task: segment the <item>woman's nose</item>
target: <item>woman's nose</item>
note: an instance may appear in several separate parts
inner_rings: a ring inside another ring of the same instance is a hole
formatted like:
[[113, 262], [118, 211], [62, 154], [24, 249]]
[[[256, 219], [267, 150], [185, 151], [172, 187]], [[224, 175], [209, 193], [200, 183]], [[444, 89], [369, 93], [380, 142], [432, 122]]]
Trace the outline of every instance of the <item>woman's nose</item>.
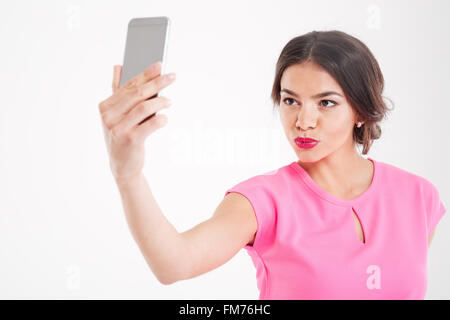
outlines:
[[317, 112], [313, 106], [302, 106], [299, 111], [297, 119], [296, 126], [306, 130], [311, 127], [312, 128], [316, 127], [317, 120], [317, 116], [318, 118]]

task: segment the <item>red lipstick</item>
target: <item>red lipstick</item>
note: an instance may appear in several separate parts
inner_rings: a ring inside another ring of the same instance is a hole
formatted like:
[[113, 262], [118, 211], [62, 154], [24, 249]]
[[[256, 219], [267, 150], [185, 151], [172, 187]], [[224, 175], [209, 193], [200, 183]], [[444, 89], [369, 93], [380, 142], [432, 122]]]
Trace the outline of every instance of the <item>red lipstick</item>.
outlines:
[[299, 148], [306, 149], [310, 149], [314, 147], [318, 144], [319, 141], [311, 138], [307, 138], [297, 137], [295, 140], [295, 142]]

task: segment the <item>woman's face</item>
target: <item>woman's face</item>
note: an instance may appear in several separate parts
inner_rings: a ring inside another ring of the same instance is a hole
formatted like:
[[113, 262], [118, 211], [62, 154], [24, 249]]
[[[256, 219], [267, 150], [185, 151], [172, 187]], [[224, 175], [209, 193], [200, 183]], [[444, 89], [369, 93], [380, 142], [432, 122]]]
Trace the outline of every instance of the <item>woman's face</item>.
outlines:
[[[336, 152], [354, 152], [353, 131], [354, 126], [357, 121], [354, 111], [346, 99], [340, 86], [328, 72], [312, 62], [303, 63], [289, 66], [284, 72], [281, 79], [280, 117], [286, 137], [296, 153], [300, 162], [315, 162]], [[300, 148], [294, 140], [298, 137], [312, 138], [319, 141], [316, 146], [310, 149]], [[320, 96], [318, 95], [326, 92], [328, 93]]]

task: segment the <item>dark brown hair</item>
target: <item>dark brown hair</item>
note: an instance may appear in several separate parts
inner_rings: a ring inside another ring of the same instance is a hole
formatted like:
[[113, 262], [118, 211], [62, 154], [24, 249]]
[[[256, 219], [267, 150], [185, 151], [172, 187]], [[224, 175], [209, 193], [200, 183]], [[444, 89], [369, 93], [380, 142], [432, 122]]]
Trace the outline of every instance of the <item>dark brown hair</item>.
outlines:
[[379, 124], [385, 117], [387, 112], [393, 110], [388, 108], [383, 99], [384, 78], [377, 61], [366, 45], [356, 38], [341, 31], [334, 30], [330, 31], [313, 31], [290, 40], [283, 49], [276, 64], [276, 71], [271, 96], [274, 106], [274, 112], [280, 103], [280, 84], [283, 72], [289, 66], [309, 61], [313, 62], [327, 71], [341, 86], [347, 99], [355, 112], [359, 120], [365, 123], [359, 128], [354, 125], [353, 136], [354, 142], [363, 146], [362, 154], [367, 154], [374, 140], [381, 136], [381, 129]]

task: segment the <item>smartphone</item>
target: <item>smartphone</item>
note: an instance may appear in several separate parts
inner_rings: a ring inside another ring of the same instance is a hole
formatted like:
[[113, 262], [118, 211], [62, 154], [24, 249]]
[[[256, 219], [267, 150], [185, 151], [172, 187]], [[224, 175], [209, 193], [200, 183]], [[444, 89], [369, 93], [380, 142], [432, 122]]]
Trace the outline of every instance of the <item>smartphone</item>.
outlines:
[[[129, 21], [128, 25], [125, 48], [120, 85], [121, 86], [137, 75], [142, 72], [152, 64], [158, 61], [162, 62], [161, 71], [164, 75], [165, 63], [169, 36], [170, 20], [167, 16], [160, 16], [158, 17], [152, 17], [134, 18]], [[139, 125], [156, 114], [156, 112], [140, 122]], [[158, 93], [149, 98], [157, 97]]]

